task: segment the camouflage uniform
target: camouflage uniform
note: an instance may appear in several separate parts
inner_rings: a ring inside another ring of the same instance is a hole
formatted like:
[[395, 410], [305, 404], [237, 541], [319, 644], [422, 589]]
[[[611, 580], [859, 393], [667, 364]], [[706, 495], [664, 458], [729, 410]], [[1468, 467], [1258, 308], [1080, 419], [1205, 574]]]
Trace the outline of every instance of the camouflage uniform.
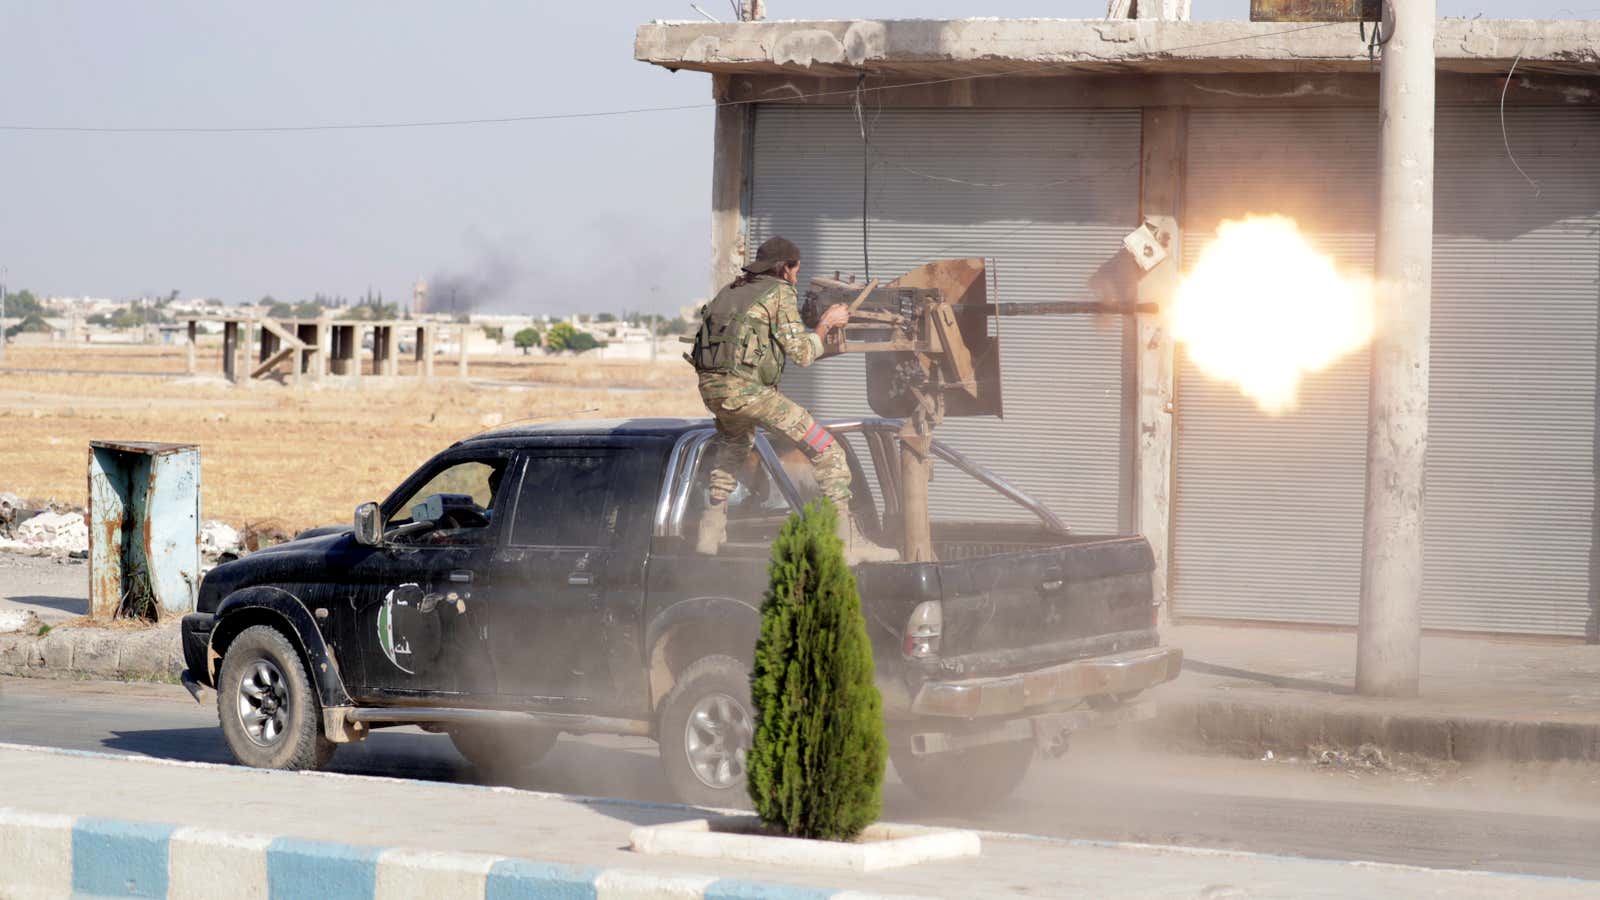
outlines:
[[[725, 289], [707, 306], [707, 321], [689, 358], [699, 371], [699, 387], [702, 400], [715, 419], [718, 434], [712, 443], [713, 469], [710, 478], [710, 499], [713, 504], [724, 502], [737, 486], [737, 475], [750, 455], [757, 427], [780, 433], [791, 439], [812, 462], [819, 489], [842, 510], [849, 509], [851, 479], [845, 454], [831, 434], [817, 424], [809, 412], [776, 390], [784, 367], [788, 360], [807, 367], [822, 353], [822, 340], [802, 323], [794, 286], [772, 275], [757, 275], [744, 284]], [[719, 308], [736, 319], [742, 317], [746, 327], [737, 347], [718, 365], [708, 366], [709, 357], [703, 354], [708, 343], [717, 339], [707, 337], [714, 311]]]

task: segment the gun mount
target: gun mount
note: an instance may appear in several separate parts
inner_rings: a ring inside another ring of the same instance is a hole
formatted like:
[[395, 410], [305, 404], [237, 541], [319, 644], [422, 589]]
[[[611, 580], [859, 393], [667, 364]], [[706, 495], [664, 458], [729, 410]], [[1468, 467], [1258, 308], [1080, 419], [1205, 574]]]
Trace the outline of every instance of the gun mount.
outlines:
[[948, 416], [1003, 416], [999, 317], [1087, 314], [1126, 315], [1159, 311], [1156, 305], [1089, 301], [990, 303], [987, 298], [987, 266], [982, 258], [940, 260], [926, 264], [886, 284], [821, 277], [812, 278], [802, 314], [812, 325], [829, 306], [846, 303], [851, 314], [846, 326], [832, 334], [823, 354], [866, 353], [869, 404], [876, 414], [905, 420], [900, 432], [901, 494], [904, 529], [902, 558], [907, 561], [933, 560], [926, 498], [932, 463], [930, 448], [933, 431]]

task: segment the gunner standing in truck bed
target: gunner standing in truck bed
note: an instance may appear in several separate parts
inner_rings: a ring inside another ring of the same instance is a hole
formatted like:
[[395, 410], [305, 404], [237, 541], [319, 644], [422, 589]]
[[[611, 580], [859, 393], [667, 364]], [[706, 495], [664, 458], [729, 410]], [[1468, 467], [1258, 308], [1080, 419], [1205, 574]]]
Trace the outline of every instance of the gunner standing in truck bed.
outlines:
[[808, 367], [822, 352], [825, 336], [848, 321], [848, 309], [837, 304], [825, 312], [814, 330], [806, 328], [799, 313], [795, 285], [801, 260], [798, 246], [782, 237], [772, 237], [759, 247], [755, 260], [744, 267], [742, 274], [707, 303], [693, 348], [685, 357], [698, 371], [700, 396], [716, 422], [709, 500], [699, 525], [696, 548], [700, 553], [715, 554], [726, 539], [727, 500], [737, 485], [736, 474], [749, 456], [757, 427], [780, 433], [795, 442], [811, 461], [820, 491], [833, 502], [838, 514], [838, 531], [850, 563], [898, 560], [897, 551], [870, 543], [850, 515], [851, 476], [843, 450], [809, 412], [777, 390], [787, 361]]

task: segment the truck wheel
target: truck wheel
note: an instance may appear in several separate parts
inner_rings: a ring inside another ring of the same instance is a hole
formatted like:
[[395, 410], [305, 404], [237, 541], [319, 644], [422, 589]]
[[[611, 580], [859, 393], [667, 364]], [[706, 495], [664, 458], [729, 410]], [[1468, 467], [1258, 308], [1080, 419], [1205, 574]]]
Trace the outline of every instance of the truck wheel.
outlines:
[[751, 706], [748, 668], [730, 656], [707, 656], [688, 667], [661, 703], [658, 721], [658, 740], [664, 773], [676, 796], [684, 803], [703, 806], [748, 808], [751, 804], [746, 787], [746, 757], [754, 732], [754, 717]]
[[219, 672], [217, 697], [219, 721], [226, 742], [235, 759], [243, 765], [260, 768], [301, 770], [321, 768], [331, 757], [336, 746], [322, 735], [320, 702], [294, 646], [278, 629], [260, 624], [243, 630], [228, 647]]
[[1032, 741], [985, 745], [964, 750], [918, 756], [912, 753], [908, 741], [891, 741], [891, 759], [900, 780], [922, 799], [936, 806], [966, 810], [986, 808], [998, 804], [1010, 795], [1024, 778], [1031, 763], [1035, 748]]
[[453, 727], [449, 733], [452, 741], [458, 752], [474, 767], [484, 774], [493, 777], [515, 773], [538, 762], [555, 746], [559, 732], [534, 726], [480, 726]]

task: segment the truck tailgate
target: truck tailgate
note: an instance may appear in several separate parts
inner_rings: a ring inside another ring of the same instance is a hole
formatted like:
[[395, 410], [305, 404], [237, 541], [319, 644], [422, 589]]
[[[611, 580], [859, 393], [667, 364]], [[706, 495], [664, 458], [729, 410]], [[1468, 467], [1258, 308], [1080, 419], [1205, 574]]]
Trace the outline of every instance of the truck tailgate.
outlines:
[[[1141, 537], [1117, 537], [1076, 542], [938, 563], [944, 618], [942, 655], [948, 662], [952, 656], [1000, 651], [1020, 662], [1038, 655], [1028, 652], [1091, 638], [1135, 632], [1150, 632], [1149, 642], [1154, 643], [1152, 585], [1153, 557], [1149, 544]], [[1090, 640], [1079, 655], [1108, 652]], [[1127, 642], [1118, 649], [1132, 649]]]

